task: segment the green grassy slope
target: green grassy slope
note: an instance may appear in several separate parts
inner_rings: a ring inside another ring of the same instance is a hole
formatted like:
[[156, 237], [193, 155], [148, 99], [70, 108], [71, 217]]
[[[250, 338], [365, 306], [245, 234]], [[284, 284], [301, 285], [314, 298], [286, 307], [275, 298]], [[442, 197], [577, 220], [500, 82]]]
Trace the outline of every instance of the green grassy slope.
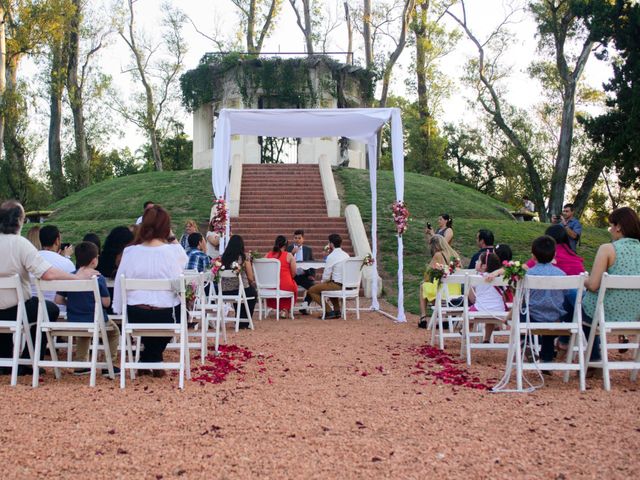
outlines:
[[208, 221], [212, 200], [211, 169], [168, 172], [152, 172], [109, 180], [89, 187], [53, 204], [50, 208], [55, 211], [47, 222], [57, 225], [64, 234], [64, 241], [77, 242], [88, 232], [95, 232], [104, 239], [109, 231], [115, 226], [132, 224], [141, 213], [143, 204], [147, 199], [161, 204], [171, 213], [175, 232], [179, 235], [182, 231], [182, 225], [186, 219], [191, 218], [204, 222]]
[[[438, 214], [447, 213], [453, 217], [455, 234], [453, 246], [467, 261], [477, 249], [475, 241], [476, 232], [481, 228], [488, 228], [494, 232], [496, 243], [508, 243], [513, 250], [515, 258], [529, 259], [531, 241], [537, 236], [543, 234], [548, 225], [535, 222], [515, 222], [505, 214], [503, 208], [512, 209], [506, 205], [469, 188], [434, 178], [411, 173], [405, 173], [405, 197], [411, 216], [408, 230], [404, 237], [404, 276], [405, 306], [411, 313], [418, 313], [418, 288], [426, 264], [430, 260], [423, 232], [428, 221], [435, 225]], [[381, 170], [378, 174], [378, 231], [380, 270], [390, 301], [395, 301], [397, 267], [395, 227], [391, 215], [391, 205], [396, 198], [392, 172]], [[336, 172], [336, 180], [341, 186], [342, 199], [345, 205], [354, 203], [359, 207], [366, 228], [370, 229], [371, 213], [370, 190], [368, 172], [354, 169], [341, 169]], [[584, 258], [589, 269], [599, 245], [610, 240], [606, 230], [586, 227], [583, 233], [583, 241], [578, 253]]]
[[[405, 292], [407, 309], [415, 314], [418, 310], [417, 289], [429, 257], [423, 234], [427, 220], [434, 224], [440, 213], [449, 213], [454, 219], [454, 247], [466, 260], [476, 251], [475, 234], [479, 228], [488, 228], [495, 232], [496, 242], [510, 244], [518, 258], [527, 259], [531, 240], [543, 233], [547, 225], [533, 222], [514, 222], [502, 210], [510, 207], [469, 188], [418, 174], [405, 173], [405, 198], [411, 214], [409, 229], [404, 237], [405, 259]], [[56, 211], [47, 222], [57, 225], [63, 233], [64, 241], [77, 242], [88, 232], [96, 232], [103, 240], [112, 228], [119, 225], [130, 225], [140, 215], [144, 201], [152, 200], [161, 204], [171, 212], [175, 232], [180, 235], [184, 221], [190, 217], [202, 222], [208, 219], [212, 199], [211, 170], [148, 173], [109, 180], [80, 191], [52, 205], [51, 209]], [[395, 301], [395, 281], [397, 274], [396, 241], [390, 208], [395, 196], [392, 172], [382, 171], [378, 173], [378, 236], [380, 248], [380, 272], [391, 301]], [[344, 206], [353, 203], [359, 207], [366, 227], [371, 224], [369, 172], [352, 169], [339, 169], [335, 175]], [[609, 240], [608, 234], [602, 229], [585, 228], [580, 252], [589, 267], [599, 245]]]

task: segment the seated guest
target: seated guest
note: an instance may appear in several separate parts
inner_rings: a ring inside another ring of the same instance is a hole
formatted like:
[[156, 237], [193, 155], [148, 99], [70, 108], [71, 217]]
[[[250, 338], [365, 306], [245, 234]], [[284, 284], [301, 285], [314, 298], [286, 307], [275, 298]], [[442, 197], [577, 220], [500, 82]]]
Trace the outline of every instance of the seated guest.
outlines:
[[512, 250], [510, 246], [506, 244], [500, 244], [495, 247], [495, 252], [498, 256], [499, 257], [501, 262], [510, 261], [512, 260], [513, 256]]
[[[25, 301], [25, 307], [28, 320], [32, 324], [31, 337], [35, 337], [38, 307], [38, 299], [31, 296], [29, 275], [45, 280], [63, 280], [86, 279], [98, 274], [96, 270], [88, 269], [75, 275], [55, 267], [42, 257], [31, 243], [20, 235], [25, 219], [25, 213], [21, 204], [13, 199], [0, 204], [0, 249], [3, 253], [0, 257], [0, 277], [7, 277], [18, 274]], [[17, 310], [17, 297], [14, 292], [0, 289], [0, 320], [11, 320], [16, 318]], [[0, 334], [0, 358], [11, 358], [13, 354], [13, 334]], [[45, 301], [48, 317], [53, 320], [58, 318], [59, 309], [53, 302]], [[19, 370], [21, 374], [30, 373], [31, 369], [21, 366]], [[28, 358], [28, 351], [25, 344], [21, 357]], [[7, 368], [0, 368], [0, 373], [7, 374], [12, 371]], [[46, 349], [42, 348], [40, 355], [44, 356]], [[45, 339], [43, 345], [47, 344]]]
[[[575, 297], [575, 292], [572, 296], [568, 291], [558, 290], [536, 290], [530, 290], [528, 304], [529, 318], [531, 322], [558, 322], [566, 320], [568, 314], [572, 316]], [[565, 272], [551, 263], [556, 255], [556, 244], [554, 239], [546, 234], [535, 239], [532, 244], [532, 253], [537, 263], [528, 269], [526, 275], [541, 276], [565, 276]], [[541, 346], [540, 357], [541, 362], [552, 362], [554, 358], [554, 336], [544, 335], [539, 338]], [[521, 313], [520, 322], [526, 321], [526, 314]]]
[[[294, 232], [293, 239], [293, 244], [291, 244], [287, 247], [287, 251], [289, 252], [295, 257], [296, 263], [302, 262], [313, 261], [313, 255], [311, 247], [304, 245], [304, 231], [300, 229]], [[315, 283], [316, 270], [312, 268], [305, 270], [298, 266], [296, 269], [294, 280], [296, 284], [307, 290]], [[300, 312], [306, 314], [307, 305], [303, 302]]]
[[199, 273], [211, 268], [211, 258], [205, 253], [206, 247], [204, 238], [201, 233], [195, 232], [197, 233], [191, 233], [188, 238], [188, 247], [186, 251], [188, 259], [185, 269], [190, 270], [197, 270]]
[[443, 213], [437, 219], [438, 228], [434, 231], [429, 222], [426, 226], [425, 233], [427, 237], [427, 241], [429, 244], [430, 237], [434, 235], [440, 235], [444, 237], [448, 244], [452, 244], [454, 233], [452, 228], [453, 220], [449, 214]]
[[189, 247], [188, 239], [190, 234], [198, 232], [198, 226], [195, 220], [190, 219], [185, 222], [185, 230], [180, 239], [180, 243], [186, 252]]
[[[321, 306], [321, 292], [327, 290], [342, 290], [342, 266], [341, 262], [349, 258], [349, 255], [341, 249], [342, 239], [340, 235], [335, 233], [328, 236], [329, 244], [329, 254], [326, 259], [326, 263], [322, 277], [322, 282], [314, 285], [307, 291], [307, 302], [314, 301]], [[340, 303], [338, 298], [330, 298], [333, 309], [328, 308], [329, 312], [326, 314], [326, 318], [338, 318], [341, 316], [340, 309]]]
[[[597, 252], [590, 275], [585, 282], [586, 291], [583, 298], [583, 324], [591, 325], [594, 317], [598, 294], [604, 272], [613, 275], [640, 275], [640, 221], [636, 212], [627, 206], [615, 210], [608, 216], [609, 226], [612, 242], [600, 246]], [[605, 292], [604, 303], [604, 309], [606, 321], [637, 321], [640, 316], [640, 291], [617, 289]], [[591, 359], [595, 361], [599, 360], [601, 355], [598, 339], [596, 338]]]
[[[42, 249], [38, 254], [46, 261], [53, 266], [68, 273], [73, 273], [76, 269], [73, 263], [69, 258], [73, 250], [73, 246], [67, 246], [60, 255], [61, 247], [61, 235], [57, 227], [52, 225], [45, 225], [40, 230], [39, 236]], [[55, 297], [55, 292], [44, 292], [45, 299], [54, 303]], [[35, 283], [32, 283], [32, 295], [36, 297], [37, 293]], [[63, 305], [59, 311], [64, 313], [66, 309]]]
[[[56, 292], [56, 303], [67, 305], [67, 322], [94, 322], [95, 299], [92, 292]], [[107, 288], [106, 279], [100, 274], [97, 278], [104, 314], [105, 327], [108, 327], [107, 335], [111, 357], [114, 367], [114, 373], [120, 373], [116, 365], [119, 341], [119, 330], [116, 324], [108, 318], [107, 309], [112, 301]], [[77, 269], [75, 273], [79, 273], [87, 269], [94, 270], [98, 264], [98, 247], [93, 243], [88, 241], [79, 243], [75, 248], [76, 265]], [[89, 361], [89, 346], [92, 341], [91, 337], [78, 337], [76, 347], [76, 361]], [[90, 374], [91, 368], [81, 368], [74, 371], [76, 375]]]
[[524, 213], [531, 213], [535, 212], [535, 208], [534, 204], [529, 198], [526, 194], [522, 197], [523, 203], [523, 207], [519, 210]]
[[[553, 238], [556, 243], [554, 265], [564, 272], [567, 275], [578, 275], [585, 271], [584, 264], [584, 259], [576, 254], [570, 247], [570, 240], [565, 228], [561, 225], [558, 224], [549, 226], [544, 233]], [[536, 263], [535, 257], [526, 262], [526, 268], [532, 268]]]
[[[239, 290], [239, 283], [241, 280], [248, 299], [249, 312], [246, 312], [244, 304], [241, 307], [240, 318], [248, 319], [249, 315], [253, 316], [256, 300], [257, 293], [255, 289], [256, 283], [252, 265], [250, 260], [245, 253], [244, 241], [240, 235], [232, 235], [221, 258], [222, 263], [226, 270], [231, 270], [234, 262], [237, 262], [241, 268], [241, 272], [238, 278], [222, 278], [221, 282], [223, 294], [230, 295], [237, 295]], [[241, 322], [239, 328], [249, 328], [248, 322]]]
[[[459, 259], [459, 254], [454, 250], [450, 246], [443, 236], [436, 234], [430, 238], [429, 244], [432, 257], [428, 267], [433, 268], [438, 264], [448, 266], [452, 258]], [[438, 287], [438, 281], [431, 282], [426, 279], [421, 283], [420, 296], [420, 313], [419, 328], [427, 328], [428, 324], [428, 319], [432, 313], [427, 312], [427, 305], [431, 306], [436, 298]], [[449, 297], [458, 297], [462, 295], [460, 284], [448, 284], [447, 286]]]
[[[287, 317], [292, 306], [296, 301], [298, 286], [293, 277], [297, 273], [296, 260], [292, 254], [286, 251], [288, 242], [284, 236], [280, 235], [275, 240], [274, 245], [271, 251], [267, 253], [266, 258], [277, 259], [280, 263], [280, 289], [286, 291], [292, 292], [294, 295], [293, 300], [289, 298], [283, 298], [279, 300], [280, 316]], [[277, 309], [277, 303], [275, 299], [267, 299], [266, 303], [269, 308]]]
[[[146, 210], [142, 222], [132, 245], [125, 248], [116, 274], [113, 301], [113, 311], [120, 315], [126, 307], [129, 323], [169, 323], [180, 322], [180, 299], [175, 292], [129, 291], [128, 296], [128, 304], [123, 304], [120, 283], [121, 274], [128, 278], [149, 279], [176, 279], [182, 274], [187, 258], [186, 254], [171, 232], [171, 220], [167, 210], [155, 204]], [[141, 362], [162, 362], [164, 350], [172, 337], [141, 337], [143, 348], [140, 359]], [[140, 371], [141, 374], [152, 374], [158, 377], [166, 375], [162, 369], [149, 372]]]
[[128, 227], [124, 226], [120, 226], [112, 229], [105, 241], [104, 248], [100, 256], [100, 261], [98, 265], [98, 269], [105, 278], [114, 279], [124, 250], [134, 239], [134, 235]]
[[[474, 304], [469, 309], [469, 311], [476, 312], [486, 312], [489, 314], [492, 312], [505, 312], [508, 310], [505, 296], [505, 292], [504, 288], [482, 284], [477, 286], [469, 292], [469, 302]], [[481, 275], [485, 276], [501, 268], [502, 264], [498, 255], [492, 252], [486, 251], [479, 258], [476, 269]], [[485, 333], [484, 342], [489, 344], [492, 333], [495, 327], [492, 323], [485, 325]]]
[[37, 225], [33, 227], [32, 227], [27, 234], [27, 238], [37, 250], [41, 250], [42, 248], [39, 238], [40, 227], [41, 226]]
[[213, 231], [213, 225], [210, 221], [207, 234], [206, 235], [206, 253], [210, 258], [215, 259], [220, 256], [219, 249], [220, 239], [220, 235], [216, 232]]
[[86, 241], [94, 243], [97, 246], [98, 250], [98, 254], [100, 254], [101, 247], [101, 243], [100, 239], [98, 235], [94, 233], [87, 233], [83, 238], [83, 242]]
[[476, 240], [479, 250], [472, 257], [468, 267], [470, 269], [477, 269], [476, 264], [483, 253], [488, 252], [494, 252], [494, 235], [490, 230], [482, 229], [477, 232]]
[[143, 214], [136, 219], [135, 225], [140, 225], [142, 222], [144, 214], [148, 209], [154, 206], [154, 202], [152, 201], [146, 201], [143, 205]]

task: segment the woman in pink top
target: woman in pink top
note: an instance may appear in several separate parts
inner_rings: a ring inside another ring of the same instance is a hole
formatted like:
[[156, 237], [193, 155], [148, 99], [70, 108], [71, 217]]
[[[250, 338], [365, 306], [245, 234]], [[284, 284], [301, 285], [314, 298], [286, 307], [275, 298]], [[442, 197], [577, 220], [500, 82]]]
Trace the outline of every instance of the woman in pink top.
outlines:
[[[584, 267], [584, 259], [571, 250], [569, 243], [569, 238], [563, 226], [558, 224], [549, 226], [544, 233], [555, 239], [556, 243], [556, 255], [553, 263], [567, 275], [577, 275], [586, 271]], [[535, 258], [531, 258], [526, 264], [527, 268], [533, 267], [536, 263]]]

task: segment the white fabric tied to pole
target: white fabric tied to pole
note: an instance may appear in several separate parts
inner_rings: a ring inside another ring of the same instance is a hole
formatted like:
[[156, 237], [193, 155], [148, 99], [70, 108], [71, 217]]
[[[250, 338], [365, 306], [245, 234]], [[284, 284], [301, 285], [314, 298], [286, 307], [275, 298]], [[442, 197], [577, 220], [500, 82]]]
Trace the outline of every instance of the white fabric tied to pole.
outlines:
[[[228, 200], [228, 190], [230, 171], [230, 144], [232, 135], [256, 135], [276, 137], [344, 137], [366, 143], [368, 148], [372, 201], [372, 255], [374, 259], [372, 291], [372, 309], [379, 309], [377, 298], [378, 283], [377, 250], [377, 133], [384, 124], [391, 120], [392, 152], [396, 199], [402, 202], [404, 194], [404, 159], [402, 129], [400, 110], [396, 108], [358, 108], [354, 109], [273, 109], [251, 110], [222, 109], [218, 118], [214, 141], [212, 168], [212, 186], [217, 199], [222, 197]], [[396, 320], [402, 322], [406, 321], [403, 300], [403, 250], [402, 237], [398, 236], [398, 313]], [[229, 217], [227, 217], [226, 233], [228, 237], [230, 229]], [[225, 243], [221, 243], [221, 254]]]

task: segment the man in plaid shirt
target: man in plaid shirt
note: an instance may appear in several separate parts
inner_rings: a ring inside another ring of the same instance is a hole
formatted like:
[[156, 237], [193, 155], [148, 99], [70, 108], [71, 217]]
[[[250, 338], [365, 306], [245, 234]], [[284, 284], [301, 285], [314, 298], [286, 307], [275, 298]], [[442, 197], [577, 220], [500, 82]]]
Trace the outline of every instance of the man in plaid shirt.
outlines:
[[205, 253], [206, 249], [206, 244], [204, 238], [201, 234], [196, 232], [189, 235], [188, 242], [189, 247], [186, 251], [188, 259], [185, 269], [190, 270], [197, 270], [198, 272], [202, 272], [207, 269], [211, 269], [211, 258]]

